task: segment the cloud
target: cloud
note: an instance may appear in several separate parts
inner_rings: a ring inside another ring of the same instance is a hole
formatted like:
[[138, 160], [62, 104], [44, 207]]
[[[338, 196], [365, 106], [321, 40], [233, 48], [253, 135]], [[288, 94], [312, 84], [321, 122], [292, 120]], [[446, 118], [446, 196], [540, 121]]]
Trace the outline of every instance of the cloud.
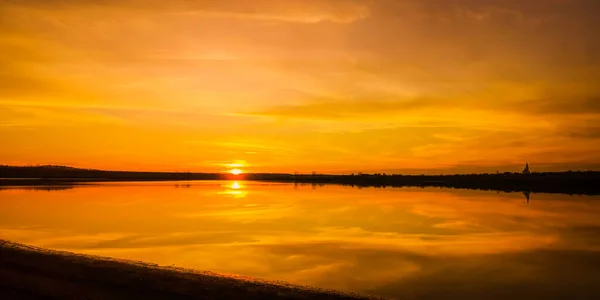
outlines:
[[51, 83], [42, 79], [16, 75], [0, 74], [0, 100], [10, 98], [17, 98], [22, 96], [25, 94], [31, 94], [33, 89], [37, 95], [52, 93], [57, 91], [57, 87], [52, 85]]
[[575, 138], [590, 139], [600, 139], [600, 126], [596, 126], [592, 125], [593, 126], [575, 126], [567, 130], [566, 135], [569, 137]]
[[252, 1], [240, 0], [203, 0], [197, 1], [191, 0], [155, 1], [143, 1], [135, 0], [119, 1], [115, 0], [93, 1], [59, 0], [51, 2], [35, 0], [31, 1], [22, 1], [12, 5], [33, 8], [41, 8], [53, 11], [75, 9], [101, 9], [114, 11], [125, 10], [140, 12], [176, 13], [202, 17], [211, 17], [284, 22], [315, 23], [326, 21], [337, 23], [350, 23], [365, 18], [369, 16], [369, 9], [361, 1], [353, 0], [343, 0], [332, 2], [317, 0], [256, 0]]
[[[252, 115], [267, 116], [287, 118], [327, 119], [338, 119], [353, 118], [370, 115], [393, 114], [399, 112], [404, 112], [426, 107], [432, 105], [431, 101], [425, 100], [403, 100], [395, 101], [367, 100], [360, 100], [356, 101], [350, 100], [329, 100], [325, 99], [321, 101], [315, 99], [308, 103], [276, 106], [260, 111], [248, 113]], [[435, 104], [443, 104], [443, 102], [438, 102]]]
[[86, 110], [69, 107], [46, 107], [24, 106], [13, 106], [3, 107], [0, 101], [0, 113], [4, 115], [4, 120], [0, 122], [0, 126], [6, 126], [16, 128], [33, 128], [64, 127], [68, 127], [75, 128], [82, 125], [96, 124], [107, 125], [124, 124], [126, 120], [114, 116]]
[[230, 18], [253, 19], [258, 20], [291, 22], [308, 23], [315, 23], [326, 21], [341, 23], [350, 23], [365, 18], [369, 16], [369, 9], [357, 1], [340, 1], [335, 3], [320, 1], [284, 0], [274, 1], [262, 0], [249, 2], [242, 0], [236, 1], [215, 1], [206, 7], [191, 11], [192, 14], [197, 13], [201, 15]]
[[[532, 114], [567, 114], [571, 115], [584, 114], [593, 114], [597, 115], [600, 114], [600, 95], [593, 95], [595, 96], [583, 97], [576, 96], [568, 97], [564, 96], [564, 99], [554, 99], [550, 96], [549, 99], [541, 99], [534, 101], [523, 102], [520, 108], [524, 113], [529, 112]], [[514, 106], [513, 109], [517, 110], [520, 106]]]
[[[514, 114], [526, 116], [533, 119], [547, 115], [593, 115], [600, 114], [600, 97], [596, 96], [588, 97], [581, 97], [575, 96], [569, 99], [541, 98], [534, 100], [512, 99], [494, 99], [490, 101], [480, 100], [473, 96], [458, 98], [450, 96], [446, 97], [432, 97], [412, 98], [400, 97], [396, 100], [381, 100], [376, 96], [370, 99], [321, 99], [308, 96], [302, 103], [270, 106], [265, 109], [247, 113], [250, 115], [265, 116], [281, 118], [287, 118], [336, 120], [368, 118], [374, 116], [381, 118], [392, 118], [403, 115], [409, 116], [419, 112], [422, 120], [433, 120], [445, 111], [450, 112], [457, 110], [479, 112], [493, 112], [503, 114]], [[431, 118], [425, 114], [429, 111], [435, 111]], [[500, 129], [506, 124], [498, 124]]]
[[[597, 1], [483, 1], [301, 0], [145, 1], [13, 0], [0, 5], [0, 65], [0, 119], [3, 132], [37, 124], [40, 136], [53, 134], [60, 124], [107, 124], [121, 121], [119, 133], [147, 133], [145, 155], [179, 157], [182, 164], [197, 166], [203, 162], [244, 159], [266, 171], [368, 169], [421, 167], [427, 170], [471, 165], [475, 168], [505, 163], [513, 165], [531, 157], [548, 159], [547, 165], [573, 163], [583, 157], [595, 164], [595, 155], [580, 155], [597, 144], [597, 130], [593, 125], [600, 113], [597, 85], [599, 42], [595, 37]], [[25, 161], [40, 154], [33, 152], [35, 139], [24, 140], [15, 133], [2, 137], [16, 146], [8, 161]], [[168, 140], [171, 145], [185, 145], [186, 155], [175, 149], [161, 150], [147, 146], [158, 140]], [[97, 141], [114, 139], [116, 130], [98, 126]], [[119, 146], [131, 151], [141, 144], [125, 138]], [[80, 155], [97, 151], [102, 147], [88, 145]], [[47, 151], [58, 161], [64, 151]]]

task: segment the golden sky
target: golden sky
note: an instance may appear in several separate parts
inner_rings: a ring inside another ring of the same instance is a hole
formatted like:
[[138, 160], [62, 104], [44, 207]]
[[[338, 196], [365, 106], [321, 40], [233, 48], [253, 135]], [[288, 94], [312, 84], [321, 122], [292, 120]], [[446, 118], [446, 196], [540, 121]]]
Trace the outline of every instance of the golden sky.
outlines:
[[159, 1], [125, 0], [0, 0], [0, 164], [57, 164], [104, 169], [220, 171], [234, 164], [249, 172], [372, 172], [441, 173], [493, 171], [516, 171], [527, 160], [535, 170], [596, 169], [600, 168], [600, 77], [599, 0], [546, 0], [524, 1], [494, 0], [403, 1], [387, 0], [253, 0]]

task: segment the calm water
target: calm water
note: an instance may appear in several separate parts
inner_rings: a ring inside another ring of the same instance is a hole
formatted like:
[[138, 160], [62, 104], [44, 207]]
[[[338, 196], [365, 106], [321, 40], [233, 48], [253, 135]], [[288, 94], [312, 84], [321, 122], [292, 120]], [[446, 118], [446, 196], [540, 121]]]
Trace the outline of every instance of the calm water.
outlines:
[[59, 190], [0, 189], [0, 237], [43, 247], [229, 273], [406, 299], [450, 298], [511, 299], [590, 299], [600, 297], [600, 198], [562, 195], [533, 194], [529, 203], [523, 194], [435, 189], [362, 189], [332, 185], [319, 187], [249, 182], [221, 182], [162, 183], [131, 183], [103, 184]]

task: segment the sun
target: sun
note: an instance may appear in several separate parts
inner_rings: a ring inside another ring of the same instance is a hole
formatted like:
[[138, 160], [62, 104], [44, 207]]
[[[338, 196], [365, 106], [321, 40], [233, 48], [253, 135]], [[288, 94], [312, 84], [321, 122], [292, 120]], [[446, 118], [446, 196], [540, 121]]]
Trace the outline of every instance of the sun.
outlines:
[[239, 175], [243, 173], [243, 171], [239, 169], [233, 169], [229, 171], [231, 174], [235, 175]]

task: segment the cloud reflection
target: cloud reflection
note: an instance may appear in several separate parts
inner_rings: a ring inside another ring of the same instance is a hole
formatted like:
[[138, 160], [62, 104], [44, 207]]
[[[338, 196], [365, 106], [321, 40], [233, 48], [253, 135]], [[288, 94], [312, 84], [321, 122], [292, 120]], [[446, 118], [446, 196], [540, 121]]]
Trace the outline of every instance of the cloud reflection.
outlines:
[[527, 204], [520, 194], [500, 194], [478, 191], [455, 191], [439, 189], [356, 189], [338, 186], [324, 186], [314, 190], [310, 187], [235, 181], [214, 183], [194, 183], [191, 189], [173, 189], [169, 186], [118, 186], [82, 187], [50, 193], [37, 193], [25, 190], [0, 190], [0, 237], [46, 247], [238, 274], [407, 299], [469, 296], [473, 298], [498, 299], [528, 297], [538, 298], [567, 297], [567, 290], [576, 298], [582, 295], [597, 295], [600, 272], [595, 266], [600, 260], [600, 203], [599, 198], [536, 194], [535, 201]]

